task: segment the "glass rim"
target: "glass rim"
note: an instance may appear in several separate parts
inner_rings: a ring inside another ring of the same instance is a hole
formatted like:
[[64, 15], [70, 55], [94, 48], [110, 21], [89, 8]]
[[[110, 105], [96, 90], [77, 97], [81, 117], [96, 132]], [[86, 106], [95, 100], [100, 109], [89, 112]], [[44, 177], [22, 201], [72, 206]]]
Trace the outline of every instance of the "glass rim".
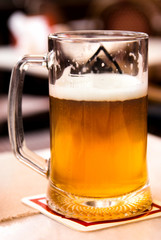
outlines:
[[78, 30], [74, 31], [67, 31], [54, 33], [49, 35], [48, 38], [54, 40], [64, 41], [73, 42], [97, 42], [104, 41], [108, 42], [127, 41], [134, 41], [148, 39], [149, 37], [147, 33], [141, 32], [117, 30]]

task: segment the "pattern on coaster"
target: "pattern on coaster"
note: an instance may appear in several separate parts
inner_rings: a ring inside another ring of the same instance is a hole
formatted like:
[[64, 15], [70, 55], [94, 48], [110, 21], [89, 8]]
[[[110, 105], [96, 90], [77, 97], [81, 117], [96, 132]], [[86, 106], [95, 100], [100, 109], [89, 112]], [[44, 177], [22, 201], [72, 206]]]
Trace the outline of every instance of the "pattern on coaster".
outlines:
[[125, 224], [130, 223], [141, 221], [154, 218], [161, 216], [161, 204], [157, 201], [153, 201], [152, 208], [148, 213], [144, 214], [138, 216], [125, 219], [104, 221], [94, 222], [87, 222], [72, 218], [67, 218], [64, 216], [50, 209], [47, 205], [46, 198], [46, 194], [41, 194], [43, 195], [39, 195], [23, 198], [22, 201], [23, 203], [38, 210], [38, 211], [54, 220], [55, 220], [73, 229], [80, 231], [93, 231], [97, 230]]

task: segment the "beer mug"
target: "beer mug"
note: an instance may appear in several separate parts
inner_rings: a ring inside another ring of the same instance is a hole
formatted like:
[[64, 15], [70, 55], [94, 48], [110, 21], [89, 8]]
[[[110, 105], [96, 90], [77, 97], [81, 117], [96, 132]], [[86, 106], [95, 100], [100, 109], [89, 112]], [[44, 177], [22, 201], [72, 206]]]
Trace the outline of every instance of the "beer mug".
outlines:
[[[148, 35], [144, 33], [121, 31], [73, 31], [69, 32], [51, 34], [48, 38], [48, 53], [42, 56], [26, 56], [21, 59], [14, 68], [12, 73], [9, 94], [9, 134], [13, 150], [18, 159], [48, 178], [49, 182], [46, 196], [48, 205], [51, 209], [70, 218], [75, 218], [86, 221], [98, 221], [131, 218], [145, 213], [151, 209], [152, 199], [148, 179], [146, 155], [147, 149], [147, 111], [148, 69], [147, 57], [148, 45]], [[46, 160], [29, 150], [25, 143], [22, 120], [21, 105], [22, 91], [25, 73], [28, 67], [37, 65], [48, 68], [49, 78], [50, 126], [50, 160]]]

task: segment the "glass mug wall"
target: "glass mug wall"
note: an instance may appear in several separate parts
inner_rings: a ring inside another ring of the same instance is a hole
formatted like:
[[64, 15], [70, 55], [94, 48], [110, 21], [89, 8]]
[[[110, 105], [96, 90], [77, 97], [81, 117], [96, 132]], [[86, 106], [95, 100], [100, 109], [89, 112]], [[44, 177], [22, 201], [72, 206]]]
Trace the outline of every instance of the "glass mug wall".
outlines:
[[[147, 75], [148, 69], [147, 62], [148, 36], [142, 33], [119, 31], [92, 31], [84, 32], [67, 32], [50, 35], [48, 39], [49, 52], [44, 56], [26, 56], [19, 61], [13, 70], [11, 79], [9, 97], [9, 128], [10, 138], [14, 152], [19, 159], [40, 173], [48, 177], [49, 181], [47, 193], [47, 201], [50, 208], [66, 216], [89, 221], [95, 221], [127, 218], [143, 214], [151, 208], [152, 200], [148, 180], [146, 156], [147, 144], [147, 96], [148, 82]], [[28, 66], [39, 65], [47, 67], [49, 72], [50, 125], [50, 143], [51, 157], [48, 161], [32, 153], [25, 144], [22, 122], [21, 105], [22, 90], [24, 74]]]

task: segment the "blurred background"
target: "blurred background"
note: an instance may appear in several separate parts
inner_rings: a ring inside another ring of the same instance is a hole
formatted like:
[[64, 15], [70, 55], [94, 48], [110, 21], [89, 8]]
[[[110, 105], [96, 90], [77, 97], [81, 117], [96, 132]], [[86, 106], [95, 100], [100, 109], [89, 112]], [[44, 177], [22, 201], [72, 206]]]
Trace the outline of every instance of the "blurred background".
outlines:
[[[68, 30], [92, 30], [96, 29], [115, 30], [125, 30], [140, 31], [148, 33], [150, 37], [149, 46], [149, 99], [148, 122], [148, 131], [156, 135], [161, 136], [161, 48], [161, 0], [66, 0], [0, 0], [0, 151], [11, 150], [8, 139], [7, 120], [7, 97], [10, 78], [12, 68], [19, 58], [26, 53], [31, 54], [42, 54], [47, 52], [47, 37], [49, 33]], [[27, 73], [25, 80], [23, 102], [24, 128], [29, 147], [32, 149], [49, 147], [49, 138], [48, 91], [47, 70], [40, 71], [35, 69]]]

